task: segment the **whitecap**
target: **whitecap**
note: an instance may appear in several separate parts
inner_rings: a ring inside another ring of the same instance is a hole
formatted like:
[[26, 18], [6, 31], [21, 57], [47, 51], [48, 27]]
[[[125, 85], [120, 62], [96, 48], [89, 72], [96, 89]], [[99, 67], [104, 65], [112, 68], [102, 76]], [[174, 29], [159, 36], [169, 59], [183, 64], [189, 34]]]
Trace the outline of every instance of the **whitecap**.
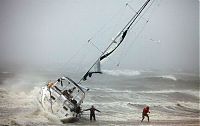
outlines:
[[158, 77], [166, 79], [171, 79], [169, 80], [177, 81], [177, 78], [175, 76], [171, 75], [165, 75], [161, 76], [158, 76]]
[[105, 73], [113, 76], [121, 76], [119, 75], [126, 76], [136, 76], [142, 74], [138, 71], [130, 70], [101, 70]]

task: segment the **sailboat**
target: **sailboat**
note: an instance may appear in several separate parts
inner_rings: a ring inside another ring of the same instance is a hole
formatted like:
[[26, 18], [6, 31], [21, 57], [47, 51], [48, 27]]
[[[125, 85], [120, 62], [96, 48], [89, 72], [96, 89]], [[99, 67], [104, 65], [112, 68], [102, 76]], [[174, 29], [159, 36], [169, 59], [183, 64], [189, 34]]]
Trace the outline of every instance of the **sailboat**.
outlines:
[[[98, 73], [102, 74], [100, 65], [101, 61], [102, 61], [113, 53], [120, 45], [124, 40], [131, 27], [141, 15], [142, 12], [147, 8], [148, 4], [150, 4], [152, 0], [147, 0], [139, 9], [127, 23], [122, 29], [114, 38], [104, 51], [101, 54], [88, 70], [82, 77], [78, 82], [76, 82], [70, 78], [68, 77], [62, 77], [58, 78], [55, 82], [50, 82], [44, 85], [41, 89], [39, 93], [39, 97], [38, 98], [39, 102], [46, 112], [47, 111], [48, 111], [52, 113], [56, 116], [61, 120], [76, 118], [79, 118], [81, 114], [81, 105], [83, 102], [86, 95], [86, 93], [89, 89], [81, 85], [81, 81], [86, 81], [88, 77], [90, 77], [94, 74]], [[94, 71], [93, 69], [96, 65], [96, 70]]]

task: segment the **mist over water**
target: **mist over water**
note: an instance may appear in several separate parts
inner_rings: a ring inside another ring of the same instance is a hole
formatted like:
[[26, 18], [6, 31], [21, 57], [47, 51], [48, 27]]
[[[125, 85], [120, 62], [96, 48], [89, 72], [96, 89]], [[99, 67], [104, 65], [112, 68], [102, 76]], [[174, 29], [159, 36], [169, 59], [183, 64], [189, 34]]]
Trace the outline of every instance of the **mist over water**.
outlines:
[[[96, 113], [97, 121], [95, 124], [102, 125], [109, 125], [118, 123], [124, 125], [130, 122], [134, 121], [139, 123], [141, 119], [141, 113], [144, 106], [149, 105], [151, 113], [150, 116], [150, 120], [181, 120], [183, 119], [188, 120], [198, 119], [200, 110], [199, 107], [199, 82], [198, 78], [190, 75], [176, 75], [178, 74], [164, 75], [156, 72], [132, 71], [126, 72], [118, 70], [112, 72], [116, 74], [112, 74], [111, 70], [103, 70], [110, 72], [99, 75], [94, 75], [93, 78], [89, 78], [87, 82], [81, 83], [85, 86], [91, 89], [86, 93], [86, 97], [82, 106], [83, 109], [89, 108], [92, 105], [96, 105], [94, 106], [103, 112], [99, 113]], [[64, 125], [52, 114], [44, 111], [37, 100], [37, 95], [41, 87], [49, 80], [57, 79], [53, 73], [23, 74], [18, 73], [5, 77], [6, 74], [12, 74], [4, 72], [5, 73], [1, 73], [1, 77], [4, 77], [0, 86], [0, 93], [1, 99], [0, 108], [1, 112], [0, 116], [1, 124], [34, 125]], [[89, 113], [84, 112], [81, 119], [74, 124], [78, 125], [90, 125], [89, 120]], [[141, 73], [139, 74], [129, 74], [131, 73]], [[76, 78], [75, 73], [72, 78]], [[68, 125], [74, 125], [73, 123]]]
[[[54, 69], [66, 71], [70, 68], [78, 66], [84, 63], [86, 70], [91, 65], [99, 54], [99, 51], [87, 41], [92, 37], [95, 37], [93, 42], [102, 52], [112, 39], [128, 21], [132, 17], [134, 13], [129, 7], [125, 7], [126, 2], [121, 0], [101, 1], [85, 0], [87, 1], [65, 1], [61, 0], [57, 1], [28, 1], [24, 0], [14, 1], [1, 0], [0, 5], [0, 45], [0, 70], [5, 71], [11, 70], [22, 71], [30, 71], [34, 69], [45, 70], [50, 70]], [[116, 53], [116, 57], [113, 56], [108, 67], [113, 67], [113, 59], [118, 59], [121, 63], [122, 69], [131, 69], [154, 70], [172, 72], [199, 74], [199, 52], [198, 23], [198, 6], [199, 1], [195, 0], [190, 0], [162, 1], [156, 0], [152, 7], [129, 33], [125, 41]], [[144, 0], [140, 1], [129, 1], [129, 5], [136, 10], [146, 1]], [[148, 24], [145, 25], [146, 19], [150, 19]]]
[[[67, 1], [61, 0], [55, 1], [51, 0], [47, 1], [31, 1], [23, 0], [13, 1], [1, 0], [0, 3], [0, 102], [0, 125], [64, 125], [52, 114], [44, 111], [42, 107], [38, 104], [37, 95], [41, 87], [50, 81], [54, 81], [63, 76], [67, 76], [78, 82], [105, 48], [111, 42], [112, 37], [116, 35], [132, 14], [133, 10], [125, 8], [126, 1], [116, 0], [107, 0], [95, 1], [91, 0], [81, 1]], [[74, 125], [114, 125], [118, 124], [125, 125], [132, 122], [140, 122], [141, 118], [141, 113], [144, 106], [149, 105], [151, 113], [150, 120], [198, 120], [200, 111], [199, 106], [199, 76], [199, 47], [198, 28], [199, 24], [198, 17], [199, 1], [195, 0], [184, 0], [166, 1], [160, 2], [157, 0], [152, 7], [151, 13], [147, 12], [137, 25], [132, 28], [126, 39], [126, 42], [109, 58], [102, 63], [102, 70], [104, 74], [93, 76], [81, 84], [91, 89], [86, 93], [86, 97], [82, 106], [84, 110], [94, 104], [97, 109], [102, 110], [102, 113], [97, 113], [97, 123], [89, 123], [89, 113], [85, 112], [80, 120]], [[136, 9], [145, 1], [140, 2], [134, 1], [130, 1], [130, 6]], [[88, 42], [91, 37], [95, 38], [91, 41], [94, 45]], [[148, 25], [145, 24], [146, 19], [150, 19]], [[104, 24], [108, 24], [102, 30], [101, 29]], [[100, 51], [95, 47], [96, 45]]]

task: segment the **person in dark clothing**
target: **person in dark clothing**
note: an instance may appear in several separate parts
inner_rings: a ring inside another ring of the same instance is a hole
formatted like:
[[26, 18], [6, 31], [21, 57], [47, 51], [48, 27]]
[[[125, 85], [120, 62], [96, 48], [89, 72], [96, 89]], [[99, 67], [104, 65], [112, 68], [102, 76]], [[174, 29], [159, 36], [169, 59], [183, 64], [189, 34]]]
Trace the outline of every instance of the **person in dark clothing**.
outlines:
[[141, 121], [142, 123], [146, 115], [147, 119], [148, 117], [148, 121], [149, 123], [149, 118], [148, 113], [150, 113], [149, 108], [149, 106], [148, 106], [144, 108], [142, 114], [142, 120]]
[[72, 97], [70, 93], [69, 94], [68, 90], [64, 90], [62, 93], [66, 98], [71, 99]]
[[95, 122], [96, 120], [95, 115], [95, 111], [102, 112], [98, 110], [92, 105], [91, 108], [84, 110], [85, 111], [91, 110], [90, 111], [90, 121], [92, 121], [92, 116]]
[[71, 88], [73, 89], [65, 90], [62, 92], [64, 96], [65, 96], [70, 100], [72, 100], [73, 96], [72, 95], [73, 91], [77, 88], [75, 87]]

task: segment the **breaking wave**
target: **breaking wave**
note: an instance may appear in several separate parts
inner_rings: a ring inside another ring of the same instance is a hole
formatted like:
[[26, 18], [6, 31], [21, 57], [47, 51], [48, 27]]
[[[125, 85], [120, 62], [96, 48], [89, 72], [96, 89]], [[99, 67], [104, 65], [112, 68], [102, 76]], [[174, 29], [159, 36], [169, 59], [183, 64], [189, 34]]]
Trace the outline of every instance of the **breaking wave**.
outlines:
[[34, 89], [27, 93], [23, 92], [24, 91], [18, 92], [11, 92], [5, 89], [0, 88], [0, 100], [1, 98], [0, 107], [1, 112], [0, 117], [1, 117], [0, 122], [1, 122], [0, 125], [23, 125], [47, 125], [58, 124], [62, 124], [59, 120], [50, 113], [47, 112], [43, 110], [43, 109], [39, 104], [37, 100], [37, 95], [40, 89], [41, 88], [35, 87]]
[[189, 90], [160, 90], [158, 91], [140, 91], [138, 92], [146, 93], [159, 94], [165, 94], [163, 93], [167, 94], [180, 93], [182, 93], [190, 95], [197, 97], [199, 96], [199, 91]]
[[136, 76], [142, 74], [138, 71], [130, 70], [103, 70], [104, 73], [114, 76], [122, 76], [120, 75], [125, 76]]
[[[185, 77], [180, 76], [171, 74], [163, 74], [150, 72], [146, 71], [120, 70], [103, 70], [104, 73], [110, 75], [106, 78], [103, 77], [100, 83], [96, 78], [96, 80], [86, 84], [91, 90], [86, 94], [86, 98], [81, 107], [85, 109], [93, 105], [100, 110], [102, 110], [102, 113], [97, 113], [97, 120], [102, 120], [100, 124], [107, 121], [107, 120], [116, 121], [116, 120], [125, 121], [133, 118], [137, 120], [141, 120], [141, 112], [144, 106], [149, 105], [151, 111], [151, 117], [155, 119], [159, 119], [163, 120], [168, 119], [196, 119], [199, 115], [199, 92], [200, 91], [196, 90], [199, 84], [195, 81], [184, 81]], [[2, 85], [0, 85], [6, 89], [0, 87], [0, 125], [48, 125], [64, 125], [55, 117], [50, 113], [46, 112], [37, 101], [37, 95], [43, 82], [46, 78], [50, 78], [52, 76], [45, 77], [26, 75], [17, 75], [9, 74], [8, 73], [8, 77], [3, 75], [7, 75], [5, 72], [2, 76]], [[83, 122], [82, 120], [77, 124], [85, 124], [89, 119], [89, 112], [85, 112], [83, 116]], [[108, 77], [111, 81], [108, 81]], [[126, 76], [124, 80], [124, 76]]]
[[174, 75], [168, 74], [170, 75], [158, 75], [152, 76], [150, 75], [154, 72], [150, 71], [144, 71], [130, 70], [126, 69], [124, 70], [102, 70], [103, 73], [113, 76], [136, 76], [143, 75], [141, 76], [139, 77], [141, 78], [143, 76], [143, 78], [150, 78], [154, 79], [152, 78], [158, 79], [162, 79], [176, 81], [178, 80], [176, 76]]
[[164, 75], [162, 76], [157, 76], [158, 78], [169, 79], [175, 81], [177, 81], [177, 78], [175, 76], [171, 75]]
[[[198, 115], [200, 111], [197, 107], [193, 107], [189, 106], [193, 103], [172, 103], [168, 104], [163, 104], [165, 105], [155, 104], [153, 106], [153, 104], [150, 106], [152, 110], [153, 109], [155, 111], [157, 111], [157, 113], [162, 113], [164, 112], [169, 114], [170, 115], [180, 116], [184, 114], [185, 117], [198, 116]], [[145, 105], [146, 107], [146, 104], [128, 103], [127, 105], [130, 107], [135, 107], [133, 108], [142, 109]]]

